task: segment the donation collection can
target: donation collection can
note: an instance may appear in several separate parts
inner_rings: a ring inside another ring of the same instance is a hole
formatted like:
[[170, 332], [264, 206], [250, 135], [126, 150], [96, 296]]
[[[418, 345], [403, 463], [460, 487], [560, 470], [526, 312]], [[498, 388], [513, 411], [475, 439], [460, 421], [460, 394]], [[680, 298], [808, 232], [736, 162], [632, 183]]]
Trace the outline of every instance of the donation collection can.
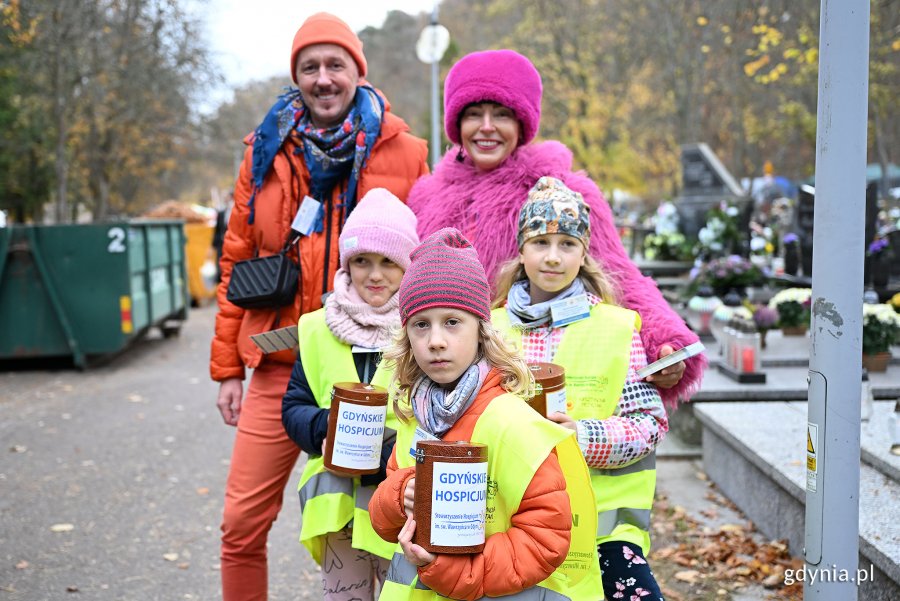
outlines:
[[535, 395], [526, 402], [545, 417], [554, 412], [567, 413], [565, 385], [565, 371], [563, 367], [552, 363], [530, 363], [529, 367], [535, 380], [536, 388]]
[[328, 421], [328, 429], [323, 461], [327, 469], [349, 475], [360, 475], [377, 473], [379, 469], [385, 425], [388, 397], [387, 389], [374, 385], [350, 382], [341, 382], [333, 385]]
[[414, 516], [416, 522], [415, 543], [432, 553], [460, 554], [481, 552], [484, 548], [487, 487], [488, 447], [483, 444], [460, 441], [419, 440], [416, 445]]

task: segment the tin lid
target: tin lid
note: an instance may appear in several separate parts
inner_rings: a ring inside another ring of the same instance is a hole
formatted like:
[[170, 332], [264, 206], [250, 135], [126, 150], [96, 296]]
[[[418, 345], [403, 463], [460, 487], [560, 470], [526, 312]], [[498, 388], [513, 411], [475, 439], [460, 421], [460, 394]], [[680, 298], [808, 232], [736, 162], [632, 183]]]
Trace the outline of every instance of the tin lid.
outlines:
[[356, 382], [340, 382], [334, 384], [332, 390], [332, 399], [345, 400], [353, 402], [377, 405], [382, 404], [387, 404], [388, 396], [388, 392], [385, 388], [375, 385]]
[[530, 369], [535, 380], [536, 384], [540, 384], [542, 389], [552, 388], [564, 385], [565, 381], [565, 369], [557, 364], [542, 362], [529, 363]]
[[482, 459], [487, 461], [488, 455], [488, 448], [486, 444], [466, 441], [421, 440], [420, 440], [416, 444], [416, 453], [417, 457], [427, 457], [447, 459]]

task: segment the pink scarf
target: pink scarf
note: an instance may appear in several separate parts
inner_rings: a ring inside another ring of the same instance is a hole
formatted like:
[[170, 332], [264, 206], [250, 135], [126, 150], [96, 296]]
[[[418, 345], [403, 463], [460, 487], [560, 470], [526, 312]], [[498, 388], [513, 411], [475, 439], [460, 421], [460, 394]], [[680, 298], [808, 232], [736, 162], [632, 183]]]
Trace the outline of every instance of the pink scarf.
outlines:
[[401, 326], [396, 292], [382, 307], [372, 307], [361, 298], [351, 283], [349, 272], [340, 268], [334, 278], [334, 292], [326, 299], [325, 308], [326, 323], [334, 336], [345, 344], [377, 349], [384, 347], [390, 342], [392, 329]]

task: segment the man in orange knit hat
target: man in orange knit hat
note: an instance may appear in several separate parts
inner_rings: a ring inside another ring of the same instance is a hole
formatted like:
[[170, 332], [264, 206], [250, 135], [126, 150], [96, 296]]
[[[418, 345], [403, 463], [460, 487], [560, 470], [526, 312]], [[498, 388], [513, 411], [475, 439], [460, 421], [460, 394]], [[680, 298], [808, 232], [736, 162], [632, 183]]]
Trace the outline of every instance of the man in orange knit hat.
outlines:
[[[361, 40], [341, 19], [323, 12], [309, 17], [295, 34], [290, 57], [291, 76], [299, 88], [280, 96], [253, 134], [244, 139], [247, 146], [234, 192], [234, 205], [223, 244], [215, 335], [212, 341], [210, 371], [212, 379], [220, 383], [217, 405], [225, 423], [237, 428], [226, 488], [222, 532], [221, 567], [224, 601], [266, 600], [268, 587], [266, 543], [268, 533], [281, 507], [283, 491], [300, 451], [281, 425], [281, 404], [296, 356], [293, 348], [265, 354], [252, 343], [249, 336], [296, 324], [300, 315], [321, 308], [323, 295], [329, 292], [339, 263], [338, 240], [344, 222], [357, 203], [372, 188], [385, 188], [404, 201], [414, 181], [428, 170], [426, 141], [411, 136], [407, 124], [391, 113], [383, 96], [366, 82], [367, 64]], [[244, 308], [227, 300], [227, 291], [235, 262], [277, 253], [293, 238], [292, 223], [302, 236], [287, 252], [300, 266], [299, 289], [291, 304], [280, 306]], [[254, 370], [245, 397], [243, 383], [247, 368]], [[294, 222], [302, 203], [309, 219]]]

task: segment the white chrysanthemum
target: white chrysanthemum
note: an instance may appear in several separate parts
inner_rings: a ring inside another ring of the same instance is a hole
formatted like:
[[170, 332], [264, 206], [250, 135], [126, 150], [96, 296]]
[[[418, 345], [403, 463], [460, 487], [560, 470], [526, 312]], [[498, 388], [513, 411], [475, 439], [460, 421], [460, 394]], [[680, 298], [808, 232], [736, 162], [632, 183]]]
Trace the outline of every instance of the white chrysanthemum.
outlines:
[[863, 314], [864, 324], [870, 324], [873, 320], [900, 328], [900, 316], [889, 304], [884, 303], [880, 304], [863, 304]]
[[803, 304], [809, 301], [811, 297], [811, 288], [787, 288], [776, 293], [769, 302], [769, 308], [777, 309], [779, 304], [790, 301], [796, 302], [800, 304]]

